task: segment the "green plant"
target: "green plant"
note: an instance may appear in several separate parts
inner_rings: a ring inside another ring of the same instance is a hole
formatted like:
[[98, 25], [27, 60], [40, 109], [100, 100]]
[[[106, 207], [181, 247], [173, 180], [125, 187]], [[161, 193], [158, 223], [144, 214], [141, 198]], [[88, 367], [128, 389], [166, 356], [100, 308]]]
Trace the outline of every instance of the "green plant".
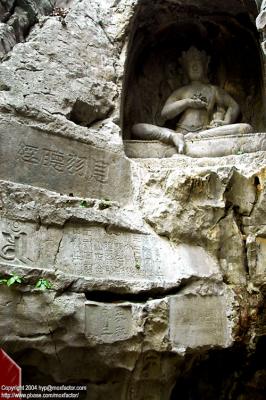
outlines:
[[94, 199], [90, 199], [86, 200], [80, 200], [79, 205], [80, 207], [87, 208], [91, 208], [95, 206], [96, 202], [96, 200]]
[[49, 280], [42, 278], [40, 278], [37, 282], [35, 286], [35, 288], [42, 290], [51, 289], [52, 287], [52, 285]]
[[1, 278], [0, 280], [0, 284], [3, 284], [8, 286], [9, 287], [15, 284], [21, 284], [23, 280], [23, 278], [18, 275], [13, 275], [13, 274], [8, 278]]
[[99, 207], [100, 210], [103, 210], [111, 207], [112, 204], [111, 203], [109, 200], [101, 200], [98, 207]]
[[10, 275], [12, 276], [8, 279], [6, 284], [8, 285], [6, 286], [10, 286], [9, 287], [15, 284], [21, 284], [23, 279], [21, 279], [23, 278], [17, 275]]
[[135, 267], [138, 269], [142, 268], [141, 267], [140, 263], [138, 262], [136, 262]]
[[[23, 279], [21, 276], [13, 274], [6, 278], [3, 278], [5, 277], [0, 278], [0, 285], [5, 285], [9, 287], [15, 284], [21, 284], [23, 283]], [[35, 285], [35, 288], [43, 290], [50, 289], [52, 288], [52, 285], [50, 281], [46, 279], [42, 278], [40, 278]]]

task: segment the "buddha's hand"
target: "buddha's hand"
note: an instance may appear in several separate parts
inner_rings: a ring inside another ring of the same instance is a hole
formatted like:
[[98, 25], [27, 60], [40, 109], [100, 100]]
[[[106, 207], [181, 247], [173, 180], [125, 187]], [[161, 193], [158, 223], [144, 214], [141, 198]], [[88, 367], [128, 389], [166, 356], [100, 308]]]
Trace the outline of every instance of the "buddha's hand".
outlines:
[[209, 126], [211, 127], [209, 128], [213, 128], [221, 126], [228, 125], [226, 124], [228, 123], [223, 120], [222, 120], [215, 119], [211, 121]]
[[184, 139], [184, 135], [181, 133], [174, 133], [176, 134], [171, 134], [170, 138], [172, 142], [176, 148], [178, 152], [178, 153], [183, 154], [184, 152], [184, 145], [185, 147]]
[[197, 98], [191, 98], [193, 99], [188, 99], [188, 106], [191, 108], [198, 109], [207, 108], [207, 101]]

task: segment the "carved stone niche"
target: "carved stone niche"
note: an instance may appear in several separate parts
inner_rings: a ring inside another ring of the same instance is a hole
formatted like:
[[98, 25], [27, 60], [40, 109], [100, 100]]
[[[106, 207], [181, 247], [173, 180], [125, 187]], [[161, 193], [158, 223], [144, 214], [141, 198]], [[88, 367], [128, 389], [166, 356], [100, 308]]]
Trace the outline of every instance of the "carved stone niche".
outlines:
[[266, 125], [264, 81], [263, 65], [258, 33], [255, 26], [255, 18], [257, 14], [256, 2], [252, 0], [243, 1], [239, 0], [205, 0], [201, 1], [161, 0], [154, 2], [147, 0], [140, 0], [136, 7], [136, 11], [132, 23], [129, 41], [124, 84], [121, 116], [126, 154], [130, 157], [169, 157], [177, 152], [175, 147], [158, 141], [144, 141], [132, 135], [132, 126], [137, 123], [146, 123], [175, 129], [177, 120], [165, 122], [161, 116], [161, 111], [169, 95], [188, 82], [179, 61], [182, 52], [193, 46], [206, 52], [210, 57], [208, 76], [210, 83], [223, 89], [239, 104], [241, 112], [236, 123], [245, 122], [253, 127], [252, 133], [215, 137], [210, 135], [188, 139], [185, 144], [185, 154], [194, 157], [219, 156], [266, 150]]

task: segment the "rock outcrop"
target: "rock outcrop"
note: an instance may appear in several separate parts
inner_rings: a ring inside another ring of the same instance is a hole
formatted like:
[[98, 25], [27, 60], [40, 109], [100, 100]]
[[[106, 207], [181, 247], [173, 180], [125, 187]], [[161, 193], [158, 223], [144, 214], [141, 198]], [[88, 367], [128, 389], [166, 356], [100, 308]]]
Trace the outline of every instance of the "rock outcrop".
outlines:
[[[265, 278], [266, 234], [264, 221], [266, 194], [265, 151], [212, 158], [192, 158], [177, 154], [169, 158], [127, 158], [124, 152], [122, 123], [124, 107], [131, 92], [125, 86], [125, 73], [136, 15], [147, 2], [131, 0], [77, 0], [65, 5], [70, 9], [63, 15], [49, 15], [54, 5], [49, 1], [24, 1], [23, 15], [32, 15], [31, 22], [19, 23], [19, 35], [1, 42], [6, 55], [0, 66], [0, 188], [0, 278], [6, 279], [12, 275], [23, 277], [22, 284], [0, 285], [0, 344], [22, 367], [24, 384], [87, 386], [79, 389], [80, 399], [149, 400], [203, 399], [208, 400], [259, 400], [265, 398], [265, 361], [262, 356], [265, 351]], [[253, 2], [233, 1], [231, 12], [237, 26], [251, 16], [249, 23], [254, 25]], [[12, 12], [3, 22], [3, 29], [14, 29], [12, 22], [18, 12], [14, 2], [6, 2], [0, 12]], [[155, 3], [175, 12], [184, 8], [184, 1], [168, 1]], [[189, 1], [190, 11], [206, 13], [211, 4], [206, 0], [199, 6], [198, 1]], [[42, 291], [35, 287], [40, 279], [51, 282], [53, 289]], [[226, 12], [224, 1], [217, 1], [211, 8], [212, 13]]]
[[39, 17], [51, 13], [55, 4], [55, 0], [40, 0], [42, 1], [32, 0], [18, 1], [14, 0], [0, 1], [0, 58], [10, 51], [16, 43], [24, 41], [32, 26], [37, 22]]

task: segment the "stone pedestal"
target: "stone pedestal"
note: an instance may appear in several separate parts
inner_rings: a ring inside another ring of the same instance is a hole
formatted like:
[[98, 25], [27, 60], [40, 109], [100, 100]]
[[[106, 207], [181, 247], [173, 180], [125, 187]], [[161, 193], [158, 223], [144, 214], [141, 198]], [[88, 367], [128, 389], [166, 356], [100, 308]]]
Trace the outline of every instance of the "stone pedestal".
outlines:
[[[266, 151], [266, 133], [262, 133], [234, 134], [223, 136], [210, 136], [207, 134], [203, 135], [199, 134], [191, 135], [185, 139], [185, 155], [196, 158], [205, 157], [220, 157], [230, 155], [239, 155], [245, 153], [253, 153], [259, 151]], [[177, 150], [172, 146], [164, 144], [158, 141], [125, 140], [124, 144], [125, 152], [129, 158], [167, 158], [177, 154]]]

